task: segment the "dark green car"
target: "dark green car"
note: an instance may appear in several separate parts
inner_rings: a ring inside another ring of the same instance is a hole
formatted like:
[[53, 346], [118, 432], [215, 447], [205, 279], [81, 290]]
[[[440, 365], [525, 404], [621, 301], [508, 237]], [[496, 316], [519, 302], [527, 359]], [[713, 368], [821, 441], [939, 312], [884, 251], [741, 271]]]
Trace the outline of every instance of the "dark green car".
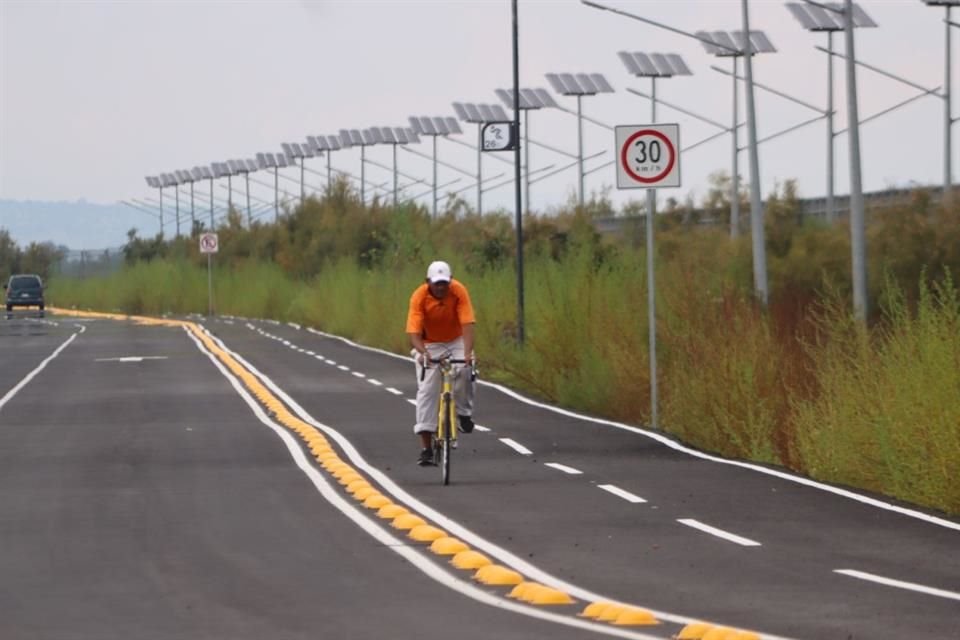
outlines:
[[14, 307], [39, 307], [40, 317], [43, 317], [45, 305], [42, 280], [39, 276], [31, 274], [11, 275], [9, 280], [4, 286], [6, 293], [6, 310], [9, 316], [12, 312]]

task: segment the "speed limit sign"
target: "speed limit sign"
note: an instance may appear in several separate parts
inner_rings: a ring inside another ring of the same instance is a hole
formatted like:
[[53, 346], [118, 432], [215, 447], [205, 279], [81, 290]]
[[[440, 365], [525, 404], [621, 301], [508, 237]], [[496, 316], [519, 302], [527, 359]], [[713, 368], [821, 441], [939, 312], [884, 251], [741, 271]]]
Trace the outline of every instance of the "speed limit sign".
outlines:
[[679, 141], [679, 124], [652, 124], [650, 125], [623, 125], [615, 127], [615, 133], [617, 156], [617, 186], [622, 189], [641, 188], [679, 187], [681, 183], [680, 176]]
[[200, 252], [205, 254], [216, 253], [218, 252], [218, 237], [216, 233], [202, 233], [199, 238], [199, 242]]

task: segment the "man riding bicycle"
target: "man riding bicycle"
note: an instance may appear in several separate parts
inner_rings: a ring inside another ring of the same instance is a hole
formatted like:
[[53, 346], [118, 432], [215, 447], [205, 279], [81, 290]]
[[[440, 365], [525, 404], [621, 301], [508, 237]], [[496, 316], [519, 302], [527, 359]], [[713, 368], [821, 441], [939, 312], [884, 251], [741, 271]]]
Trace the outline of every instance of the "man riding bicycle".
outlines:
[[454, 395], [460, 430], [465, 433], [473, 432], [472, 410], [474, 391], [472, 371], [475, 317], [467, 287], [458, 281], [453, 280], [450, 266], [444, 261], [435, 261], [428, 267], [426, 281], [415, 290], [410, 299], [406, 328], [416, 361], [418, 388], [416, 402], [416, 423], [413, 431], [420, 437], [421, 451], [417, 464], [425, 466], [434, 464], [431, 440], [437, 428], [440, 376], [437, 367], [430, 367], [429, 359], [447, 358], [467, 361], [467, 366], [457, 369], [454, 382]]

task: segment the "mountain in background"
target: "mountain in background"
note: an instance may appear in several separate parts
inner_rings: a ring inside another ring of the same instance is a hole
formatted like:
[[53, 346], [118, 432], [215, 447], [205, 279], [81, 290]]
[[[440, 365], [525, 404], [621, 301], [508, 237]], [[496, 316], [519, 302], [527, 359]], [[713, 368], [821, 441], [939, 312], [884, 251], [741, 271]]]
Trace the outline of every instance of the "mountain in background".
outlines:
[[136, 227], [139, 237], [153, 237], [159, 230], [156, 218], [119, 204], [104, 205], [84, 201], [68, 202], [20, 201], [0, 199], [0, 227], [8, 230], [12, 239], [21, 247], [26, 247], [32, 242], [49, 242], [72, 249], [94, 250], [120, 247], [127, 242], [127, 231]]

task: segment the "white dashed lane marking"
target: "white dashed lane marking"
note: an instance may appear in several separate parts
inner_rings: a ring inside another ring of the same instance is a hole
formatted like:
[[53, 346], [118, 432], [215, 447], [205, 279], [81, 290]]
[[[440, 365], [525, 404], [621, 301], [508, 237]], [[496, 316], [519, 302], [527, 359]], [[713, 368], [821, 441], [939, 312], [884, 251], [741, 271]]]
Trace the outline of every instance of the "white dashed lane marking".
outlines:
[[744, 546], [761, 546], [761, 543], [725, 531], [702, 523], [694, 519], [678, 519], [677, 521], [685, 525], [726, 540]]
[[376, 386], [382, 386], [383, 383], [375, 379], [369, 377], [368, 382]]
[[395, 388], [391, 387], [386, 387], [386, 391], [387, 391], [395, 395], [401, 395], [404, 393], [403, 392]]
[[855, 570], [845, 569], [838, 569], [833, 572], [840, 574], [888, 586], [944, 598], [956, 600], [960, 601], [960, 593], [948, 591], [919, 584], [901, 581]]
[[578, 469], [565, 465], [558, 463], [545, 463], [545, 465], [571, 475], [579, 475], [584, 473]]
[[[513, 449], [522, 455], [532, 455], [532, 451], [528, 449], [519, 443], [509, 438], [500, 438], [499, 440], [503, 443], [509, 447]], [[475, 425], [477, 429], [478, 427]]]
[[355, 371], [354, 370], [353, 375], [359, 378], [364, 378], [367, 376], [366, 375], [360, 372]]
[[599, 485], [597, 486], [601, 489], [619, 497], [632, 503], [637, 504], [646, 502], [646, 500], [614, 485], [607, 484]]

